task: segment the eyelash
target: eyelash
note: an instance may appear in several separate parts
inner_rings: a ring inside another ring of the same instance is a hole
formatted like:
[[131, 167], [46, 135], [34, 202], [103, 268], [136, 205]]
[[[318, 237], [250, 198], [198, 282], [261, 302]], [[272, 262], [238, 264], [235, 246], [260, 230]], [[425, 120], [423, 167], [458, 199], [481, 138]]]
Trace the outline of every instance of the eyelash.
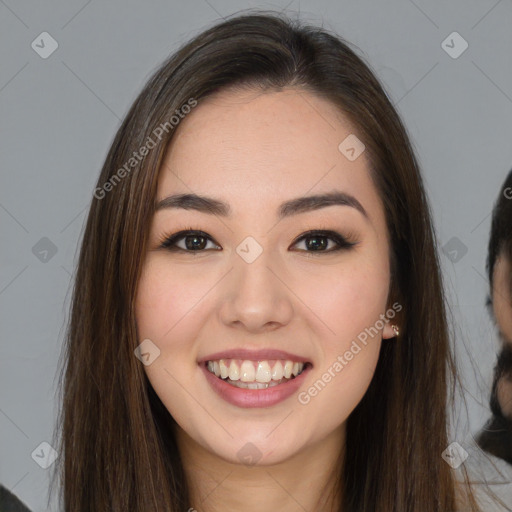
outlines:
[[[299, 252], [309, 253], [312, 257], [323, 254], [328, 254], [342, 250], [348, 250], [359, 243], [348, 241], [355, 238], [350, 232], [346, 237], [335, 231], [320, 228], [315, 230], [310, 230], [302, 234], [291, 245], [295, 245], [305, 239], [315, 237], [324, 237], [335, 242], [338, 246], [332, 249], [315, 251], [301, 250]], [[178, 247], [174, 244], [188, 236], [196, 235], [207, 239], [217, 245], [214, 241], [208, 234], [201, 230], [190, 227], [190, 228], [175, 233], [169, 236], [163, 234], [159, 240], [159, 248], [167, 250], [171, 252], [180, 252], [196, 254], [202, 252], [213, 249], [189, 250]]]

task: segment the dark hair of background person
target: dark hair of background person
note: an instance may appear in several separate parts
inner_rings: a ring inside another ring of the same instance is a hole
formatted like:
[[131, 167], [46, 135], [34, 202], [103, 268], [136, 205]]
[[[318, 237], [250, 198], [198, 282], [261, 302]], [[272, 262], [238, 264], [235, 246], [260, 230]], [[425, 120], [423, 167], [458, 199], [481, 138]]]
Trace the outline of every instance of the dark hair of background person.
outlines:
[[[499, 380], [507, 378], [512, 381], [512, 340], [502, 340], [501, 347], [493, 373], [493, 381], [490, 398], [490, 407], [492, 416], [479, 433], [476, 439], [479, 446], [486, 451], [512, 464], [512, 419], [505, 416], [498, 400], [497, 391]], [[500, 193], [493, 210], [487, 260], [486, 266], [490, 285], [490, 294], [487, 300], [487, 304], [490, 313], [493, 318], [492, 296], [494, 268], [497, 258], [502, 256], [512, 263], [512, 169], [501, 188]], [[509, 277], [510, 282], [509, 291], [512, 298], [512, 273]]]
[[[377, 369], [365, 395], [347, 420], [346, 455], [339, 465], [339, 486], [343, 512], [425, 512], [457, 510], [457, 484], [451, 468], [440, 456], [449, 444], [447, 433], [447, 405], [458, 376], [450, 346], [445, 301], [431, 215], [420, 172], [406, 130], [387, 95], [369, 67], [343, 39], [319, 27], [307, 26], [278, 14], [259, 11], [230, 18], [202, 32], [167, 59], [152, 76], [130, 108], [111, 145], [96, 186], [101, 187], [144, 145], [155, 129], [191, 98], [199, 101], [220, 90], [249, 88], [267, 92], [290, 86], [325, 98], [349, 119], [366, 148], [372, 178], [383, 202], [390, 237], [391, 299], [403, 305], [400, 337], [393, 342], [382, 343]], [[159, 168], [175, 130], [170, 130], [131, 172], [101, 199], [92, 199], [81, 246], [64, 349], [65, 361], [62, 406], [59, 416], [60, 446], [56, 469], [60, 468], [65, 511], [182, 511], [191, 507], [186, 479], [173, 431], [176, 424], [153, 390], [134, 351], [138, 344], [134, 303], [154, 208]], [[471, 510], [478, 510], [464, 466], [460, 468], [467, 486]]]
[[0, 512], [31, 512], [16, 496], [3, 486], [0, 483]]

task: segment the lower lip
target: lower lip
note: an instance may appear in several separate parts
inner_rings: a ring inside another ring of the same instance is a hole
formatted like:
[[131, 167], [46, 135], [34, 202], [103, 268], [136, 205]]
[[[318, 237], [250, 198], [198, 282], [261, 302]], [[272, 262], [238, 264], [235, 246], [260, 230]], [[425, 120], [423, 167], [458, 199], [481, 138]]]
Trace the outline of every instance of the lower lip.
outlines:
[[208, 370], [205, 363], [199, 365], [204, 372], [208, 382], [215, 392], [223, 399], [229, 403], [238, 407], [249, 408], [260, 408], [269, 407], [281, 402], [293, 395], [299, 389], [311, 367], [309, 364], [300, 375], [284, 383], [264, 389], [259, 390], [239, 388], [228, 383], [216, 376]]

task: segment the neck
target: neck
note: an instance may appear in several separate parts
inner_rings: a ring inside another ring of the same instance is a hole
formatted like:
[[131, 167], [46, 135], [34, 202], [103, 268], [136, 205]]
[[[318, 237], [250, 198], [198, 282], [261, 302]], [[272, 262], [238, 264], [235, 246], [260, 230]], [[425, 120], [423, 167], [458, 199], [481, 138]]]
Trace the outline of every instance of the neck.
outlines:
[[339, 510], [341, 500], [339, 487], [341, 474], [342, 456], [345, 440], [345, 424], [315, 445], [311, 445], [278, 464], [246, 466], [229, 462], [204, 449], [179, 428], [176, 433], [190, 492], [191, 505], [189, 511], [206, 512], [240, 512], [259, 512], [263, 510], [278, 510], [282, 512], [294, 512], [298, 510], [325, 512]]

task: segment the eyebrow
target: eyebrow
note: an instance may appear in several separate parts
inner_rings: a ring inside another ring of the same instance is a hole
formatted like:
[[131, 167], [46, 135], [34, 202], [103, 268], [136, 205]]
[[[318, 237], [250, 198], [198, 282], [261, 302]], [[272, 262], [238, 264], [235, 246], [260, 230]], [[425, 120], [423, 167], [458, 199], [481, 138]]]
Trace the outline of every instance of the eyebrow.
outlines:
[[[284, 202], [279, 206], [277, 214], [280, 220], [286, 217], [335, 205], [348, 206], [356, 209], [369, 221], [369, 217], [365, 209], [359, 201], [353, 196], [347, 193], [339, 191], [335, 191], [327, 193], [295, 198]], [[155, 207], [155, 211], [170, 208], [180, 208], [190, 210], [194, 210], [205, 213], [225, 217], [231, 217], [231, 209], [229, 204], [217, 199], [205, 196], [201, 196], [196, 194], [176, 194], [167, 197], [157, 202]]]

